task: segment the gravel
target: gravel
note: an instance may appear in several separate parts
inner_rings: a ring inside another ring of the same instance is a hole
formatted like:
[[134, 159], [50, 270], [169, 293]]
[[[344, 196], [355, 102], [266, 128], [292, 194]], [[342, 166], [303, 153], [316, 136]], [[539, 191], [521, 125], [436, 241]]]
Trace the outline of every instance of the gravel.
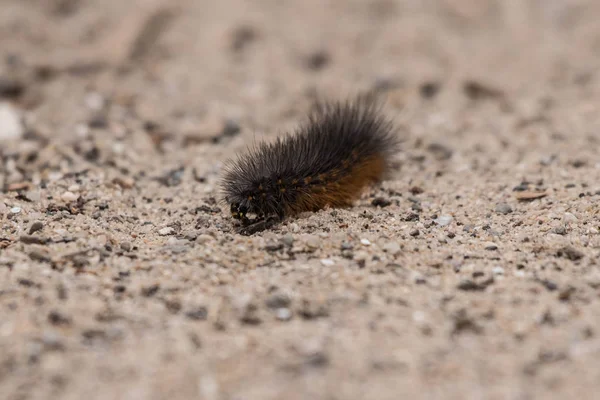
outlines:
[[496, 206], [495, 210], [497, 213], [505, 215], [513, 212], [513, 210], [511, 206], [505, 203], [501, 203]]
[[[6, 399], [62, 398], [67, 399], [297, 399], [498, 398], [539, 399], [589, 398], [600, 391], [597, 369], [600, 296], [598, 198], [600, 87], [593, 66], [600, 65], [597, 49], [599, 2], [569, 0], [553, 6], [541, 1], [431, 1], [408, 7], [403, 1], [275, 2], [155, 2], [89, 1], [13, 2], [0, 16], [0, 48], [5, 50], [0, 65], [0, 391]], [[384, 112], [394, 120], [403, 150], [393, 158], [389, 178], [367, 189], [351, 207], [304, 213], [251, 236], [239, 236], [218, 182], [227, 159], [262, 139], [271, 140], [297, 126], [316, 98], [340, 98], [372, 88], [382, 95]]]

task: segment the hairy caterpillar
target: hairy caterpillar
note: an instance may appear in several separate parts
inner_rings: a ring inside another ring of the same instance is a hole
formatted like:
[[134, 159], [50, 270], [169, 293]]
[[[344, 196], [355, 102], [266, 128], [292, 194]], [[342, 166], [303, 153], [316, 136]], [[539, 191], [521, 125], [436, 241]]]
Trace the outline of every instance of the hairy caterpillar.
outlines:
[[285, 217], [307, 211], [316, 211], [325, 207], [349, 207], [366, 186], [383, 179], [390, 168], [390, 157], [397, 151], [398, 143], [391, 121], [384, 117], [374, 96], [366, 95], [349, 101], [318, 104], [305, 121], [295, 132], [278, 138], [272, 143], [261, 143], [250, 148], [246, 153], [227, 163], [221, 184], [225, 200], [229, 203], [232, 217], [241, 221], [242, 225], [239, 233], [248, 235], [269, 228]]

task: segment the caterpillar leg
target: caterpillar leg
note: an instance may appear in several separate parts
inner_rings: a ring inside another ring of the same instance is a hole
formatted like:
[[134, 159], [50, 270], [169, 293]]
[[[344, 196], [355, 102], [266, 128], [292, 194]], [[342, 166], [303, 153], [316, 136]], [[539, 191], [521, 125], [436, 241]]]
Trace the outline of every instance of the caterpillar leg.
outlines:
[[259, 232], [263, 231], [272, 227], [282, 220], [277, 216], [269, 216], [259, 220], [246, 225], [238, 229], [238, 233], [242, 235], [248, 236], [253, 234]]

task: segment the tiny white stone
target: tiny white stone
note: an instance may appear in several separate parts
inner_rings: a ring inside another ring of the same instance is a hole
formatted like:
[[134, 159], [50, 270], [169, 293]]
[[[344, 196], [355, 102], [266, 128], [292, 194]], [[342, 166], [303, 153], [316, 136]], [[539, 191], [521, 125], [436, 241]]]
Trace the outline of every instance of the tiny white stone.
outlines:
[[320, 262], [325, 266], [332, 266], [336, 263], [333, 260], [329, 259], [321, 259]]
[[368, 246], [372, 243], [367, 239], [364, 238], [360, 240], [361, 244], [366, 245], [364, 246]]
[[0, 140], [5, 140], [18, 139], [23, 135], [24, 131], [20, 115], [14, 107], [8, 103], [2, 102], [4, 103], [0, 103]]
[[504, 275], [505, 271], [503, 270], [505, 269], [499, 266], [497, 266], [493, 268], [493, 274], [496, 275]]
[[78, 192], [80, 190], [80, 186], [76, 184], [72, 184], [74, 185], [69, 186], [68, 191], [73, 192]]
[[292, 315], [291, 311], [287, 308], [279, 308], [278, 310], [277, 308], [276, 315], [277, 319], [284, 321], [288, 320], [290, 319]]
[[453, 220], [453, 218], [452, 216], [444, 215], [438, 218], [433, 221], [440, 226], [446, 226], [450, 224]]
[[158, 231], [159, 235], [164, 236], [170, 235], [170, 234], [174, 233], [174, 229], [171, 227], [167, 227], [163, 228]]
[[78, 197], [79, 196], [70, 191], [66, 191], [61, 195], [61, 199], [66, 202], [69, 202], [76, 201]]
[[21, 208], [19, 207], [12, 207], [10, 210], [11, 213], [13, 214], [17, 214], [21, 212]]

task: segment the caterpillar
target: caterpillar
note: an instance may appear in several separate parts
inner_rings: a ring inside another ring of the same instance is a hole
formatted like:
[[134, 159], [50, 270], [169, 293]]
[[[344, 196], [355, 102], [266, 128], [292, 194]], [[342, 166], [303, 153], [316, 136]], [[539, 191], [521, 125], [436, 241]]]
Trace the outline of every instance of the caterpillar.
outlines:
[[349, 207], [361, 194], [364, 188], [383, 179], [391, 168], [390, 158], [397, 150], [399, 142], [395, 134], [393, 123], [382, 114], [379, 102], [374, 95], [362, 95], [350, 100], [333, 102], [318, 102], [302, 124], [291, 134], [287, 134], [270, 143], [263, 142], [249, 148], [247, 152], [225, 163], [221, 186], [225, 201], [230, 205], [231, 216], [241, 222], [240, 234], [250, 235], [272, 227], [286, 217], [309, 211], [317, 211], [328, 206], [334, 208]]

